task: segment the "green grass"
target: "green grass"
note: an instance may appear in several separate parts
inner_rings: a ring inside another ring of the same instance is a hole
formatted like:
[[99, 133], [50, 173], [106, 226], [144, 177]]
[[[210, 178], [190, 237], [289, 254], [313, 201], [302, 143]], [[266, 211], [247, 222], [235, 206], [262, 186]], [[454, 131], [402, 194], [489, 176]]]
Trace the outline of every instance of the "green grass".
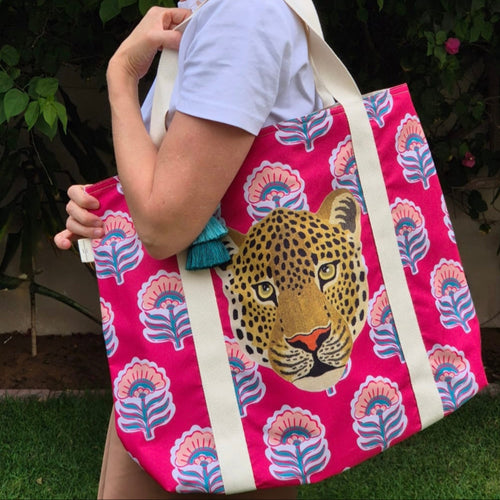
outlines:
[[[479, 395], [455, 413], [402, 443], [342, 474], [319, 484], [301, 487], [300, 498], [304, 500], [343, 499], [399, 499], [443, 500], [458, 499], [500, 499], [500, 396]], [[43, 402], [32, 399], [0, 399], [0, 499], [92, 499], [96, 497], [102, 452], [111, 404], [110, 395], [88, 395], [84, 396], [65, 396]]]
[[500, 396], [493, 397], [481, 394], [472, 399], [456, 412], [419, 433], [354, 468], [321, 483], [304, 487], [301, 492], [301, 499], [356, 499], [365, 500], [374, 499], [391, 500], [416, 499], [420, 500], [485, 499], [500, 499]]
[[0, 499], [92, 499], [96, 498], [103, 449], [109, 416], [112, 405], [110, 395], [89, 395], [84, 397], [74, 396], [64, 396], [41, 402], [34, 398], [24, 399], [0, 399]]

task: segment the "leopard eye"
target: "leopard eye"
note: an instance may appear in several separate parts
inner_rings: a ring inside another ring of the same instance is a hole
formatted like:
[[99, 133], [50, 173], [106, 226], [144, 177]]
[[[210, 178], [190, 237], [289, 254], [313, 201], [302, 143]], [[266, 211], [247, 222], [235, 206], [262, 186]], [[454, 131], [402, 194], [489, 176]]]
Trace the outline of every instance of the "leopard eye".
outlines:
[[321, 289], [323, 290], [326, 285], [330, 282], [334, 280], [337, 274], [337, 270], [338, 260], [324, 263], [319, 267], [318, 272], [318, 276]]
[[277, 306], [277, 298], [275, 289], [273, 285], [269, 281], [265, 281], [252, 285], [255, 291], [258, 299], [264, 302], [273, 301]]

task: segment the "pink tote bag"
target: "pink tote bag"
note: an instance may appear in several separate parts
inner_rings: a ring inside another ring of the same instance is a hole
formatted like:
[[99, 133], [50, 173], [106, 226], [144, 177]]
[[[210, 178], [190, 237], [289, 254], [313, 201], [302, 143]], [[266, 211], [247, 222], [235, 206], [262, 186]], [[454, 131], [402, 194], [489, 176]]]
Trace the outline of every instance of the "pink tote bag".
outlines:
[[[313, 114], [264, 128], [221, 203], [219, 217], [230, 230], [224, 241], [232, 257], [228, 264], [208, 270], [186, 271], [186, 253], [159, 262], [147, 256], [138, 238], [117, 178], [106, 179], [88, 189], [99, 199], [107, 236], [92, 242], [100, 294], [104, 334], [112, 382], [117, 431], [129, 454], [168, 491], [226, 493], [321, 481], [378, 454], [459, 408], [487, 383], [481, 360], [479, 326], [429, 147], [405, 84], [362, 97], [341, 63], [322, 40], [317, 18], [309, 0], [286, 1], [309, 24], [311, 52], [324, 88], [339, 102]], [[161, 139], [166, 97], [155, 97], [152, 136]]]

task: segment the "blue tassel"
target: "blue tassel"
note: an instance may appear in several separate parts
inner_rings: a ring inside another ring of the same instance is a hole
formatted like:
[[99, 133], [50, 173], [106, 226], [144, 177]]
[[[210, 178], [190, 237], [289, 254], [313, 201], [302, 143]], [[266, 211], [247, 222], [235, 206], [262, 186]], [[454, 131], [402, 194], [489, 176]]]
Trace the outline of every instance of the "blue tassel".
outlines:
[[221, 240], [228, 232], [227, 227], [220, 221], [216, 218], [212, 216], [203, 230], [189, 248], [187, 257], [186, 270], [196, 270], [209, 268], [226, 263], [230, 260], [230, 256], [225, 246]]
[[219, 220], [216, 217], [212, 216], [203, 230], [200, 234], [194, 241], [191, 245], [217, 240], [227, 235], [228, 233], [227, 227]]
[[219, 240], [215, 240], [209, 242], [193, 245], [189, 248], [187, 257], [186, 268], [188, 270], [195, 270], [211, 268], [228, 262], [231, 257], [223, 242]]

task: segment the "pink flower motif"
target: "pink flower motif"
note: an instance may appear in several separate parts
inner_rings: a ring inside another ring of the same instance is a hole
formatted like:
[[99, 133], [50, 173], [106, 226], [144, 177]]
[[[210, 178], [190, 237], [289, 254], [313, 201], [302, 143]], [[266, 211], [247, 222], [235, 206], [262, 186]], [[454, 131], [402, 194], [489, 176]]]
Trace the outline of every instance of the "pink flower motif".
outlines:
[[467, 286], [465, 275], [459, 264], [453, 261], [447, 261], [443, 258], [435, 268], [431, 275], [431, 280], [433, 295], [438, 299], [445, 296], [450, 296], [463, 287]]
[[139, 295], [141, 309], [146, 311], [156, 309], [167, 309], [178, 305], [184, 302], [184, 294], [180, 275], [176, 273], [168, 273], [161, 271], [147, 281], [143, 286]]
[[263, 169], [257, 170], [253, 177], [248, 180], [246, 186], [248, 190], [248, 201], [253, 204], [263, 201], [276, 201], [290, 193], [302, 191], [302, 183], [299, 177], [279, 163], [272, 165], [268, 164]]
[[380, 291], [374, 296], [373, 303], [371, 311], [371, 323], [373, 327], [381, 326], [381, 325], [390, 323], [392, 320], [392, 313], [385, 288], [382, 287]]
[[303, 442], [309, 439], [321, 436], [322, 431], [318, 423], [310, 414], [306, 414], [304, 410], [300, 411], [297, 409], [289, 409], [278, 415], [269, 427], [268, 436], [269, 446], [292, 445]]
[[467, 367], [462, 356], [456, 352], [446, 347], [439, 347], [432, 352], [429, 357], [430, 364], [436, 381], [446, 381], [456, 376], [456, 374], [465, 371]]
[[144, 397], [156, 391], [163, 389], [166, 385], [166, 381], [154, 363], [149, 364], [147, 361], [139, 360], [128, 366], [118, 375], [117, 383], [118, 387], [117, 396], [122, 399], [133, 397]]
[[421, 226], [423, 222], [421, 214], [417, 209], [413, 203], [407, 200], [400, 200], [399, 197], [396, 201], [398, 202], [391, 210], [393, 220], [398, 237], [399, 236], [412, 231]]
[[457, 38], [450, 37], [445, 41], [444, 46], [447, 53], [451, 55], [456, 55], [459, 51], [461, 41]]
[[404, 153], [408, 151], [413, 151], [418, 150], [426, 144], [426, 141], [423, 129], [420, 121], [417, 116], [412, 116], [407, 114], [404, 120], [398, 128], [398, 134], [396, 138], [396, 148], [399, 153]]
[[238, 343], [226, 341], [225, 343], [226, 347], [227, 355], [229, 360], [232, 373], [236, 374], [251, 370], [255, 367], [255, 363], [243, 352]]
[[356, 160], [354, 154], [352, 142], [349, 135], [337, 148], [332, 155], [332, 157], [335, 156], [334, 161], [334, 173], [336, 176], [351, 175], [356, 171], [357, 167]]
[[399, 397], [397, 389], [387, 380], [379, 377], [370, 381], [360, 388], [357, 393], [357, 400], [354, 409], [354, 414], [355, 418], [360, 419], [370, 416], [379, 414], [391, 407], [399, 402]]
[[475, 166], [476, 160], [474, 155], [470, 152], [466, 152], [463, 159], [462, 160], [462, 165], [468, 168], [471, 168]]
[[111, 212], [106, 212], [103, 217], [105, 235], [102, 239], [96, 240], [92, 240], [93, 247], [106, 244], [108, 245], [117, 242], [121, 241], [126, 238], [131, 238], [135, 236], [136, 232], [131, 219], [126, 213], [118, 212], [115, 213]]
[[113, 315], [110, 304], [106, 302], [101, 298], [100, 301], [100, 306], [102, 322], [105, 324], [112, 320]]
[[217, 461], [217, 457], [215, 449], [215, 441], [211, 430], [207, 428], [203, 429], [195, 425], [191, 433], [185, 433], [179, 441], [180, 441], [176, 448], [175, 457], [175, 465], [179, 467], [186, 467], [192, 465], [205, 465]]

